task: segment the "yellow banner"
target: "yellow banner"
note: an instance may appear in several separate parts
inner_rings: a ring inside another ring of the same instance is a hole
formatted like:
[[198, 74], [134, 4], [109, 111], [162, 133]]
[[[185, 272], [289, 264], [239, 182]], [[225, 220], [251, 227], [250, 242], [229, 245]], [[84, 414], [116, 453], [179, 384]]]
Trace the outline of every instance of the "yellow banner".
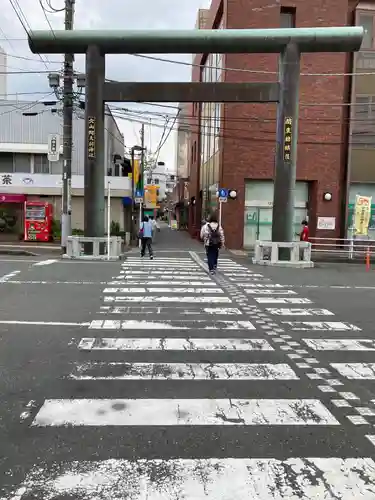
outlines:
[[146, 185], [145, 188], [145, 206], [146, 208], [150, 208], [152, 209], [157, 207], [157, 197], [158, 199], [157, 192], [160, 186], [152, 185]]
[[369, 197], [357, 195], [356, 200], [354, 214], [354, 231], [357, 236], [368, 236], [368, 230], [371, 214], [371, 207], [372, 197]]
[[140, 171], [140, 162], [138, 159], [134, 159], [133, 171], [134, 179], [134, 184], [136, 187], [139, 181]]

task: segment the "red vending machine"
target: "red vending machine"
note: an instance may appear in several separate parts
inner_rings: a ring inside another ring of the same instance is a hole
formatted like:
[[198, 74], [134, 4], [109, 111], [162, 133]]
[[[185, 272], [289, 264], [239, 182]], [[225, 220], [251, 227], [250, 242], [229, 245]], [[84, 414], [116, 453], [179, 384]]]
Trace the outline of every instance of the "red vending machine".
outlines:
[[27, 241], [40, 241], [47, 242], [52, 240], [52, 224], [53, 214], [52, 205], [48, 203], [36, 201], [25, 201], [24, 240]]

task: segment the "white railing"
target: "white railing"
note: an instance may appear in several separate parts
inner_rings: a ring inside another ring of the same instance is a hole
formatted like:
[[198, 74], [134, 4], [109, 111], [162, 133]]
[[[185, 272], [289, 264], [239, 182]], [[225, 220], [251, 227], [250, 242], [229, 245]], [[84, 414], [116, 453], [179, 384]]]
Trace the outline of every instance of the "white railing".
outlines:
[[365, 260], [368, 255], [375, 255], [375, 240], [361, 238], [328, 238], [310, 237], [309, 240], [312, 245], [312, 254], [317, 256], [319, 255], [332, 256], [339, 256], [350, 260], [357, 259], [361, 259]]

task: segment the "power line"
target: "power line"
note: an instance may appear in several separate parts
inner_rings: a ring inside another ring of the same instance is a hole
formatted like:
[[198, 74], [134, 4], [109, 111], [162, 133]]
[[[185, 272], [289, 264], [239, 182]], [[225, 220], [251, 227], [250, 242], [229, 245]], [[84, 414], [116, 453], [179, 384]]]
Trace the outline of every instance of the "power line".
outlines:
[[40, 91], [36, 91], [34, 92], [18, 92], [12, 93], [0, 94], [0, 106], [3, 105], [9, 105], [9, 101], [8, 103], [2, 103], [1, 100], [2, 98], [12, 96], [17, 96], [32, 95], [45, 94], [45, 90], [44, 92]]
[[43, 7], [46, 11], [47, 12], [52, 14], [57, 13], [63, 12], [65, 9], [65, 7], [63, 7], [59, 9], [54, 8], [51, 4], [51, 0], [46, 0], [46, 3], [50, 10], [46, 9]]
[[0, 71], [0, 74], [21, 75], [26, 74], [47, 74], [51, 72], [51, 70], [47, 70], [49, 69], [45, 70], [28, 70], [10, 71]]
[[[169, 123], [169, 117], [165, 117], [167, 118], [164, 118], [165, 122], [164, 124], [164, 128], [161, 135], [158, 146], [153, 154], [153, 156], [156, 156], [156, 161], [157, 161], [159, 156], [160, 150], [163, 144], [163, 140], [167, 132], [167, 128]], [[152, 120], [150, 117], [150, 128]]]
[[[276, 117], [272, 118], [265, 118], [253, 116], [247, 116], [245, 117], [226, 117], [222, 119], [223, 122], [227, 123], [237, 123], [242, 124], [252, 122], [258, 124], [274, 124], [276, 121]], [[337, 126], [338, 120], [337, 118], [326, 118], [326, 117], [311, 119], [313, 118], [305, 117], [300, 119], [300, 123], [305, 125], [314, 124], [318, 124], [333, 125]], [[139, 113], [135, 110], [129, 112], [127, 108], [122, 108], [110, 107], [111, 111], [120, 112], [124, 113], [126, 115], [138, 117], [139, 114], [144, 114], [152, 116], [152, 119], [157, 120], [165, 120], [165, 115], [163, 114], [151, 112]], [[340, 124], [358, 123], [366, 124], [375, 121], [375, 113], [373, 118], [343, 118], [339, 120]], [[197, 116], [186, 114], [180, 117], [180, 124], [187, 124], [193, 126], [199, 127], [199, 124], [195, 125], [191, 123], [192, 119], [196, 120]], [[200, 115], [201, 122], [214, 120], [214, 115], [206, 114], [208, 115]], [[169, 115], [174, 118], [176, 115]]]
[[[275, 71], [253, 70], [242, 68], [238, 68], [213, 66], [202, 64], [196, 64], [191, 62], [181, 61], [171, 59], [163, 58], [141, 54], [127, 54], [132, 56], [167, 63], [181, 65], [192, 67], [197, 67], [202, 69], [206, 68], [209, 69], [218, 69], [222, 71], [237, 72], [254, 74], [273, 75], [279, 75], [279, 72]], [[375, 72], [368, 72], [362, 73], [358, 72], [352, 73], [305, 73], [301, 72], [299, 76], [308, 76], [331, 77], [354, 76], [362, 76], [375, 74]]]
[[51, 93], [46, 94], [39, 100], [25, 103], [19, 107], [16, 106], [18, 105], [11, 104], [11, 106], [15, 109], [8, 110], [1, 113], [0, 112], [0, 116], [1, 116], [14, 112], [21, 111], [23, 112], [28, 110], [32, 108], [37, 104], [41, 103], [43, 99], [53, 94], [53, 92], [49, 92]]
[[162, 148], [166, 143], [170, 135], [176, 124], [176, 122], [180, 112], [180, 110], [179, 110], [175, 117], [175, 118], [166, 136], [159, 146], [159, 148], [157, 158], [159, 158], [159, 155]]
[[[342, 123], [369, 123], [375, 120], [375, 113], [373, 118], [339, 118], [335, 117], [329, 118], [325, 117], [317, 118], [304, 117], [299, 119], [301, 123], [308, 124], [312, 123], [321, 124], [337, 124], [338, 120]], [[175, 118], [176, 114], [156, 112], [136, 109], [118, 107], [116, 106], [109, 106], [112, 111], [120, 112], [129, 115], [148, 115], [155, 119], [158, 118], [163, 120], [164, 123], [166, 117]], [[274, 123], [277, 118], [267, 118], [247, 116], [248, 117], [229, 117], [231, 116], [222, 119], [226, 122], [232, 122], [245, 123], [249, 122], [260, 123]], [[45, 94], [45, 91], [35, 91], [33, 92], [16, 92], [11, 94], [7, 93], [6, 96], [15, 95], [32, 95]], [[180, 117], [182, 123], [192, 120], [197, 120], [198, 116], [190, 114], [185, 114]], [[200, 116], [202, 121], [213, 119], [213, 115], [207, 114], [201, 114]], [[343, 106], [365, 106], [361, 103], [343, 103]], [[300, 103], [301, 106], [308, 107], [315, 107], [317, 103]], [[2, 102], [0, 98], [0, 106], [10, 104], [5, 101]], [[321, 105], [325, 105], [323, 102]]]
[[[6, 56], [10, 58], [18, 59], [23, 60], [34, 62], [38, 63], [39, 61], [37, 59], [29, 57], [16, 55], [17, 54], [11, 54], [7, 52], [6, 51]], [[61, 64], [61, 61], [49, 61], [50, 64]], [[0, 31], [2, 31], [1, 28], [0, 26]]]
[[[28, 34], [28, 29], [31, 33], [32, 31], [31, 27], [30, 25], [18, 2], [18, 0], [8, 0], [11, 6], [22, 26], [26, 34]], [[38, 54], [40, 59], [47, 69], [48, 69], [46, 62], [42, 57], [40, 54]], [[18, 7], [18, 11], [16, 7], [16, 5]], [[48, 61], [47, 56], [46, 59]]]
[[[276, 130], [271, 132], [274, 138], [254, 137], [251, 131], [247, 131], [252, 137], [237, 134], [239, 132], [247, 132], [242, 129], [230, 129], [223, 127], [219, 127], [236, 133], [235, 135], [226, 134], [222, 132], [218, 133], [214, 131], [205, 133], [206, 132], [201, 131], [200, 135], [210, 137], [215, 136], [220, 138], [238, 140], [255, 143], [255, 144], [268, 143], [276, 144]], [[371, 147], [375, 148], [375, 143], [367, 142], [360, 142], [337, 140], [339, 141], [314, 140], [316, 141], [299, 140], [298, 144], [323, 146], [352, 145], [359, 147], [371, 146]], [[147, 122], [131, 118], [127, 118], [121, 115], [111, 114], [116, 118], [126, 121], [141, 123], [149, 123]], [[165, 128], [160, 124], [151, 124], [152, 127], [161, 128]], [[311, 136], [316, 135], [316, 133], [311, 133], [309, 134], [305, 134]], [[178, 131], [177, 127], [172, 130]], [[262, 133], [266, 131], [258, 131]]]
[[43, 13], [44, 16], [48, 24], [50, 29], [54, 36], [56, 38], [54, 34], [54, 31], [47, 15], [47, 13], [45, 7], [43, 5], [42, 0], [39, 0], [39, 3], [42, 9]]

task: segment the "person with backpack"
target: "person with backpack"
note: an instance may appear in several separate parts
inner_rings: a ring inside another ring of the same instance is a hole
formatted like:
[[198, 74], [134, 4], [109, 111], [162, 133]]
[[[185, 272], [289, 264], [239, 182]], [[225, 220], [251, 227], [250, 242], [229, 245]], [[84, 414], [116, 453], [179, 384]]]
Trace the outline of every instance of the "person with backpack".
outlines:
[[200, 236], [204, 243], [206, 249], [206, 253], [207, 257], [208, 267], [210, 274], [215, 274], [217, 268], [218, 262], [219, 250], [224, 246], [225, 242], [224, 232], [222, 228], [219, 224], [216, 216], [213, 213], [209, 218], [208, 222], [202, 226]]
[[145, 256], [146, 247], [147, 247], [151, 261], [153, 258], [152, 240], [153, 232], [152, 223], [147, 216], [144, 216], [142, 222], [140, 223], [139, 236], [141, 243], [141, 257]]

